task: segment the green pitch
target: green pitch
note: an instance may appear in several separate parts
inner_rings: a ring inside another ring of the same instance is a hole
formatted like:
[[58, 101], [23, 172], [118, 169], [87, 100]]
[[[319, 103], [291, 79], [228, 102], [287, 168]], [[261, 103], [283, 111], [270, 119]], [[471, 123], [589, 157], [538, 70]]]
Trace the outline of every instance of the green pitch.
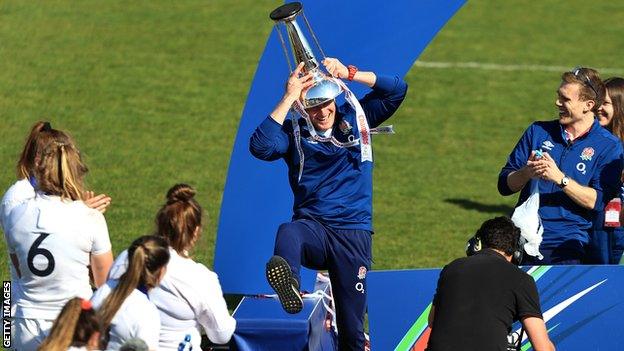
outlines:
[[[15, 181], [14, 166], [29, 127], [39, 119], [51, 120], [53, 127], [71, 131], [90, 166], [88, 188], [111, 195], [114, 201], [106, 216], [115, 252], [123, 250], [135, 237], [153, 231], [153, 219], [167, 189], [176, 182], [187, 182], [197, 188], [199, 202], [207, 209], [203, 237], [195, 252], [195, 258], [212, 268], [217, 220], [232, 144], [251, 81], [271, 26], [268, 14], [280, 1], [45, 1], [5, 1], [0, 3], [0, 187], [4, 191]], [[431, 68], [424, 64], [416, 65], [406, 77], [410, 87], [407, 99], [392, 121], [398, 135], [376, 138], [374, 269], [394, 269], [441, 266], [463, 253], [465, 241], [486, 218], [511, 212], [516, 197], [502, 198], [496, 191], [497, 173], [525, 127], [535, 119], [552, 119], [556, 113], [553, 102], [561, 71], [531, 65], [572, 67], [579, 65], [612, 69], [605, 76], [624, 73], [621, 50], [624, 45], [624, 23], [620, 20], [624, 5], [610, 1], [490, 1], [470, 1], [446, 26], [419, 59], [425, 62], [476, 63], [477, 68]], [[6, 248], [0, 245], [1, 277], [8, 279]], [[497, 69], [484, 69], [483, 64], [498, 64]]]

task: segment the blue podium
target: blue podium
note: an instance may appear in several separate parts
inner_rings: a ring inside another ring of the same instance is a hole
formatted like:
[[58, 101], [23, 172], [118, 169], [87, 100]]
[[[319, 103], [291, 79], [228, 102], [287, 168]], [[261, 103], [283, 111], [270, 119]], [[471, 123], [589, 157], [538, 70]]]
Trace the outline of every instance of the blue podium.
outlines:
[[329, 299], [319, 292], [330, 295], [328, 282], [317, 281], [315, 287], [316, 293], [304, 296], [304, 307], [300, 313], [292, 315], [287, 313], [283, 310], [277, 297], [244, 297], [239, 304], [233, 315], [237, 322], [237, 326], [234, 336], [234, 347], [240, 351], [335, 351], [337, 343], [336, 336], [331, 326], [332, 316], [328, 311]]

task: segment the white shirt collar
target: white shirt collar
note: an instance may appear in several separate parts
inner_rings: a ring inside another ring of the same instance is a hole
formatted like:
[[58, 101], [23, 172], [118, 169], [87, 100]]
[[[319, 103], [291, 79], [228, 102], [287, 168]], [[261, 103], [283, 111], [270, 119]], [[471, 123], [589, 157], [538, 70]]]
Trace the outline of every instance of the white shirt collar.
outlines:
[[331, 137], [332, 133], [332, 128], [329, 129], [323, 132], [319, 131], [316, 132], [322, 136], [322, 137], [327, 138]]

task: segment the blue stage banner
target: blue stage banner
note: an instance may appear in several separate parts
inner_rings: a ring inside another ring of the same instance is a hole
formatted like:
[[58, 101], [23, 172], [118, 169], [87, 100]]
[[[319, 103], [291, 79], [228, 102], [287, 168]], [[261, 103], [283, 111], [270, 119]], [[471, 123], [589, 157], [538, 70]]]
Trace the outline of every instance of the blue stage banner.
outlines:
[[[249, 138], [259, 123], [266, 118], [283, 94], [284, 85], [289, 73], [287, 63], [275, 29], [272, 31], [261, 58], [248, 96], [234, 144], [224, 191], [218, 227], [214, 267], [220, 278], [221, 284], [225, 293], [249, 294], [270, 293], [270, 288], [264, 279], [264, 265], [272, 254], [276, 232], [279, 225], [291, 219], [293, 198], [288, 183], [286, 166], [283, 161], [267, 162], [254, 159], [248, 150]], [[305, 14], [326, 55], [338, 58], [345, 64], [354, 64], [361, 69], [402, 76], [407, 73], [418, 56], [441, 28], [463, 4], [464, 0], [418, 1], [408, 0], [387, 1], [359, 0], [346, 0], [340, 1], [316, 0], [303, 2]], [[307, 271], [302, 278], [302, 289], [310, 291], [314, 282], [314, 272]], [[364, 87], [354, 84], [348, 86], [359, 98], [367, 91]], [[268, 15], [274, 8], [267, 8], [265, 13], [258, 13], [269, 21]], [[408, 92], [408, 99], [419, 92]]]
[[[619, 326], [620, 319], [624, 312], [624, 266], [537, 266], [522, 268], [535, 279], [538, 288], [543, 315], [551, 339], [558, 350], [622, 350], [624, 341], [624, 331]], [[371, 345], [373, 350], [422, 351], [426, 347], [430, 331], [427, 325], [427, 318], [435, 290], [440, 269], [389, 271], [371, 271], [368, 276], [368, 304]], [[522, 345], [522, 351], [533, 350], [525, 335]], [[517, 323], [512, 327], [513, 331], [519, 331], [521, 325]]]

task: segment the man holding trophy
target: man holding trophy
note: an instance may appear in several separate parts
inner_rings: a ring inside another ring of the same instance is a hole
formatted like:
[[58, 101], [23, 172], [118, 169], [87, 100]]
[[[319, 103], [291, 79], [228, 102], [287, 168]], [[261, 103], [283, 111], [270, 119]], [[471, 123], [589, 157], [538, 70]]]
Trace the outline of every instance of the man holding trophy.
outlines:
[[[372, 153], [371, 134], [378, 132], [377, 127], [395, 112], [405, 97], [407, 86], [403, 79], [358, 70], [355, 66], [346, 66], [336, 58], [326, 58], [321, 62], [331, 77], [322, 72], [295, 19], [303, 11], [300, 3], [291, 3], [282, 6], [271, 13], [271, 18], [286, 27], [296, 67], [289, 76], [283, 95], [269, 116], [260, 123], [250, 139], [250, 151], [257, 158], [268, 161], [283, 159], [288, 167], [289, 182], [294, 195], [293, 216], [292, 221], [281, 225], [278, 229], [273, 257], [267, 262], [266, 273], [269, 284], [276, 292], [284, 309], [289, 313], [299, 313], [304, 305], [299, 290], [299, 273], [301, 265], [313, 269], [328, 269], [335, 301], [340, 350], [364, 350], [364, 334], [363, 325], [366, 308], [366, 273], [370, 269], [372, 252]], [[340, 79], [362, 83], [373, 90], [358, 101]], [[343, 91], [346, 102], [339, 105], [335, 100]], [[291, 118], [287, 119], [290, 110]]]

